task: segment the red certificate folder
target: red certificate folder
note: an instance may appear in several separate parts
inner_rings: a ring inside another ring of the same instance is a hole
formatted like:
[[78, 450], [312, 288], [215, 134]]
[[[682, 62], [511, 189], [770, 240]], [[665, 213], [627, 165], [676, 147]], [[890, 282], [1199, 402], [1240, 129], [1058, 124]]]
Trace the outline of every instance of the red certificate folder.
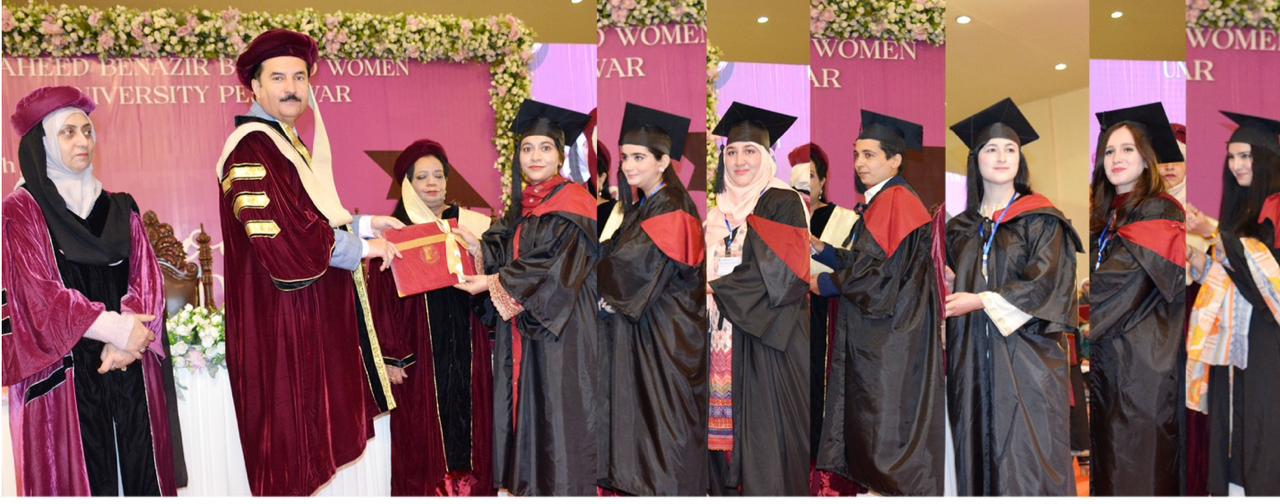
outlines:
[[451, 231], [457, 227], [456, 219], [450, 219], [442, 223], [431, 223], [409, 226], [402, 229], [384, 231], [384, 237], [396, 246], [402, 257], [393, 261], [391, 268], [399, 296], [404, 297], [449, 287], [461, 282], [463, 274], [470, 275], [475, 274], [474, 262], [466, 250], [466, 244], [460, 235]]

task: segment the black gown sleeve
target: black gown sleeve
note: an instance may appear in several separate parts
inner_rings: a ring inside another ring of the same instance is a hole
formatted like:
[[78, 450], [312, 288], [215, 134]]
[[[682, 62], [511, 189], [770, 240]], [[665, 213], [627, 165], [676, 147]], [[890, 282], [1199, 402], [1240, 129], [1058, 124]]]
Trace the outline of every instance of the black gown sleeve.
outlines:
[[[808, 282], [795, 274], [779, 256], [757, 233], [748, 228], [743, 249], [742, 263], [729, 274], [711, 282], [714, 297], [722, 315], [743, 332], [760, 338], [767, 346], [780, 350], [787, 349], [790, 327], [807, 321], [807, 311], [802, 321], [795, 310], [783, 310], [778, 308], [799, 302], [807, 296]], [[793, 192], [775, 189], [771, 189], [761, 196], [752, 215], [784, 225], [807, 229], [803, 205]], [[804, 258], [808, 256], [807, 248], [800, 252]]]

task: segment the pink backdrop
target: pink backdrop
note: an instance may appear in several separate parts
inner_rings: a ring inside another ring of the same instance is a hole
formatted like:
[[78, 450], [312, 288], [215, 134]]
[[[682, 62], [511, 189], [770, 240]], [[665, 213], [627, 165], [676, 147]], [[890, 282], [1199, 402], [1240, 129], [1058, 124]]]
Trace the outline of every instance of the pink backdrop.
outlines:
[[1236, 125], [1218, 112], [1223, 110], [1280, 119], [1280, 52], [1274, 51], [1280, 34], [1275, 31], [1224, 29], [1220, 30], [1196, 29], [1188, 31], [1188, 152], [1189, 201], [1205, 212], [1217, 216], [1220, 204], [1222, 169], [1227, 141]]
[[[694, 25], [658, 25], [600, 29], [597, 67], [599, 110], [598, 138], [612, 154], [611, 183], [617, 180], [618, 152], [618, 136], [626, 101], [691, 118], [690, 133], [706, 133], [706, 31]], [[677, 166], [680, 177], [687, 187], [705, 188], [701, 180], [691, 186], [694, 177], [704, 177], [705, 155], [697, 164], [687, 156]], [[705, 216], [706, 207], [705, 190], [691, 190], [690, 195]], [[700, 153], [705, 150], [696, 145], [686, 145], [686, 154]]]
[[[938, 149], [939, 163], [946, 162], [942, 157], [947, 132], [945, 120], [945, 47], [912, 42], [900, 43], [865, 40], [813, 39], [811, 43], [812, 139], [827, 152], [830, 163], [827, 186], [828, 200], [842, 206], [851, 207], [862, 199], [854, 187], [853, 146], [860, 129], [860, 113], [863, 108], [923, 124], [925, 147]], [[922, 193], [936, 189], [938, 203], [942, 202], [944, 165], [937, 164], [936, 188], [916, 187]]]

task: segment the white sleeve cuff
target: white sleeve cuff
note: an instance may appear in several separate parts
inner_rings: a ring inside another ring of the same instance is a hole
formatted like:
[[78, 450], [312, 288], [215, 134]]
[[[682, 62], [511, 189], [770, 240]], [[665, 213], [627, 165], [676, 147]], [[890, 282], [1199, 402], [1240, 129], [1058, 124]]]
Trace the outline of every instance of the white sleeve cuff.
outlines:
[[369, 254], [369, 246], [368, 239], [361, 239], [360, 242], [361, 249], [360, 258], [367, 258]]
[[978, 293], [984, 304], [984, 311], [994, 323], [1002, 335], [1007, 337], [1034, 317], [1023, 312], [1006, 300], [1000, 295], [994, 292], [987, 291]]
[[112, 311], [103, 310], [83, 336], [86, 338], [112, 344], [121, 349], [126, 347], [132, 330], [133, 322], [133, 316]]
[[355, 217], [355, 229], [358, 236], [363, 239], [367, 240], [375, 238], [372, 227], [371, 222], [372, 217], [370, 216], [360, 215]]

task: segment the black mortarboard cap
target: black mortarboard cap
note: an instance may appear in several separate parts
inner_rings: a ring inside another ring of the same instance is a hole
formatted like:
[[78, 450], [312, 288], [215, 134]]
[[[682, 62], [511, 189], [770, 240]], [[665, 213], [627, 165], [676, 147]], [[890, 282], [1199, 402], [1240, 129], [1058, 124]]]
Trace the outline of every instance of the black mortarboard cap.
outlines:
[[750, 141], [771, 148], [786, 131], [793, 125], [797, 118], [787, 115], [737, 102], [732, 102], [711, 134], [727, 138], [727, 144], [742, 141]]
[[[1135, 123], [1143, 127], [1145, 134], [1150, 141], [1159, 163], [1172, 163], [1184, 161], [1184, 157], [1179, 147], [1163, 105], [1159, 102], [1095, 113], [1104, 134], [1113, 125], [1123, 122]], [[1103, 143], [1106, 139], [1100, 139], [1098, 143]]]
[[510, 130], [522, 138], [531, 135], [543, 135], [557, 139], [562, 147], [573, 143], [583, 130], [590, 119], [590, 115], [540, 102], [527, 98], [522, 104], [511, 126]]
[[950, 129], [960, 138], [971, 151], [977, 150], [993, 138], [1005, 138], [1017, 142], [1021, 147], [1033, 142], [1040, 137], [1011, 98], [1006, 98], [952, 125]]
[[1280, 155], [1280, 121], [1272, 119], [1238, 113], [1222, 111], [1221, 113], [1239, 125], [1230, 137], [1229, 142], [1247, 143], [1254, 146], [1266, 148]]
[[[631, 103], [626, 103], [619, 138], [619, 144], [641, 145], [663, 151], [674, 161], [681, 159], [692, 119]], [[661, 131], [658, 135], [645, 129], [654, 128]]]
[[902, 141], [908, 150], [923, 150], [923, 126], [919, 124], [864, 109], [861, 113], [861, 129], [857, 139], [873, 139], [883, 142], [896, 139]]

